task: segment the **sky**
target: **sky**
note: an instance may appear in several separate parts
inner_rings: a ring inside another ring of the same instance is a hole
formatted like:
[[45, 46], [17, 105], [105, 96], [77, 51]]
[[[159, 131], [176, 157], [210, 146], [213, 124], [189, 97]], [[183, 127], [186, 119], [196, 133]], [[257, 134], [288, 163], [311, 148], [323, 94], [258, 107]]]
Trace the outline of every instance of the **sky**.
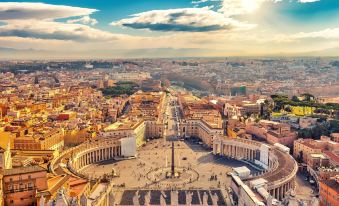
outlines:
[[47, 0], [31, 1], [27, 0], [14, 2], [0, 1], [0, 58], [99, 58], [206, 57], [249, 56], [339, 56], [339, 0], [94, 0]]

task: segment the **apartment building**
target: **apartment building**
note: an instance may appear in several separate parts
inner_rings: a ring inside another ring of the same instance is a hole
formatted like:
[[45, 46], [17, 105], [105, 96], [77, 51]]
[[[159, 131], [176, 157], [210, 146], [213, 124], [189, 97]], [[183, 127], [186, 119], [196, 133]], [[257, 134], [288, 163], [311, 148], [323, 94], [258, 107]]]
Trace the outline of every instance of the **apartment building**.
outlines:
[[220, 113], [206, 101], [200, 99], [194, 96], [186, 94], [181, 94], [183, 95], [179, 95], [178, 100], [180, 108], [181, 113], [183, 114], [183, 118], [180, 122], [179, 128], [183, 136], [188, 137], [196, 137], [201, 139], [207, 146], [211, 147], [212, 145], [213, 137], [219, 135], [223, 135], [224, 132], [222, 124], [222, 118]]
[[64, 145], [64, 130], [59, 128], [53, 128], [55, 129], [51, 129], [41, 130], [41, 132], [36, 132], [32, 134], [23, 136], [22, 137], [18, 137], [14, 139], [14, 149], [23, 150], [54, 150], [59, 151]]
[[320, 140], [306, 139], [299, 139], [294, 142], [293, 154], [294, 158], [295, 158], [303, 162], [308, 164], [312, 168], [323, 165], [324, 166], [331, 164], [330, 165], [336, 166], [337, 163], [339, 159], [338, 153], [339, 151], [339, 143], [331, 141], [329, 137], [323, 136], [322, 136]]
[[37, 192], [45, 190], [48, 188], [47, 181], [47, 170], [39, 166], [31, 166], [29, 167], [23, 167], [5, 170], [4, 169], [3, 176], [3, 190], [5, 205], [10, 206], [19, 206], [36, 205], [37, 203], [35, 196]]
[[292, 148], [294, 140], [298, 137], [297, 136], [295, 132], [291, 130], [291, 126], [285, 123], [282, 123], [265, 120], [261, 120], [257, 123], [253, 122], [248, 123], [246, 126], [246, 132], [256, 137], [257, 138], [265, 140], [271, 144], [279, 143]]
[[332, 179], [320, 181], [319, 186], [319, 191], [320, 195], [319, 198], [320, 202], [320, 206], [335, 206], [339, 205], [339, 176], [336, 176], [338, 177]]

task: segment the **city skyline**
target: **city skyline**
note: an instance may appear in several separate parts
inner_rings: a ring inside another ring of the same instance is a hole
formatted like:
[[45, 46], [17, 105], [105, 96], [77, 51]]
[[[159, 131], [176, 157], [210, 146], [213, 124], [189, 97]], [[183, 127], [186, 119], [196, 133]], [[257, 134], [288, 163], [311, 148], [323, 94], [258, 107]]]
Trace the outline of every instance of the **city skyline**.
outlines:
[[2, 59], [81, 58], [130, 58], [183, 57], [213, 57], [236, 56], [337, 56], [339, 52], [339, 25], [337, 20], [339, 15], [339, 2], [335, 0], [183, 0], [161, 2], [153, 0], [131, 1], [65, 1], [43, 0], [35, 1], [0, 2], [0, 54]]

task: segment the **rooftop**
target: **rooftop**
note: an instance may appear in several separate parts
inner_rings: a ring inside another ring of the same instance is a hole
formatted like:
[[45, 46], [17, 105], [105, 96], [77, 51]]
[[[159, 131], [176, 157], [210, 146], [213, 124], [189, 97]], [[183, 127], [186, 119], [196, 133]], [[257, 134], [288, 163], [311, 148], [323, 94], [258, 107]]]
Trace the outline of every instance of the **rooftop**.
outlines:
[[339, 184], [336, 180], [332, 179], [333, 180], [324, 180], [320, 182], [322, 183], [336, 191], [337, 191], [338, 194], [339, 192], [338, 193], [339, 189]]
[[41, 172], [46, 171], [46, 169], [40, 166], [34, 165], [36, 166], [22, 167], [17, 168], [9, 169], [4, 170], [4, 176], [16, 175], [21, 174], [32, 173], [37, 172]]
[[278, 150], [274, 149], [273, 151], [272, 149], [273, 154], [276, 156], [279, 161], [279, 165], [278, 168], [271, 172], [269, 172], [263, 175], [262, 177], [270, 183], [274, 183], [273, 182], [281, 179], [291, 174], [294, 168], [295, 161], [288, 155]]

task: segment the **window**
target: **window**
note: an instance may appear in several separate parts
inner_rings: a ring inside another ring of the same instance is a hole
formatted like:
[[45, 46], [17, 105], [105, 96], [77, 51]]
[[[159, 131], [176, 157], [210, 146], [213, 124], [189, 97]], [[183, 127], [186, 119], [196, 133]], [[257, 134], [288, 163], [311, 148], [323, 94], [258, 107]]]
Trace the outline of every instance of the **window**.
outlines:
[[24, 186], [23, 183], [20, 183], [19, 187], [20, 191], [23, 191], [24, 190]]

